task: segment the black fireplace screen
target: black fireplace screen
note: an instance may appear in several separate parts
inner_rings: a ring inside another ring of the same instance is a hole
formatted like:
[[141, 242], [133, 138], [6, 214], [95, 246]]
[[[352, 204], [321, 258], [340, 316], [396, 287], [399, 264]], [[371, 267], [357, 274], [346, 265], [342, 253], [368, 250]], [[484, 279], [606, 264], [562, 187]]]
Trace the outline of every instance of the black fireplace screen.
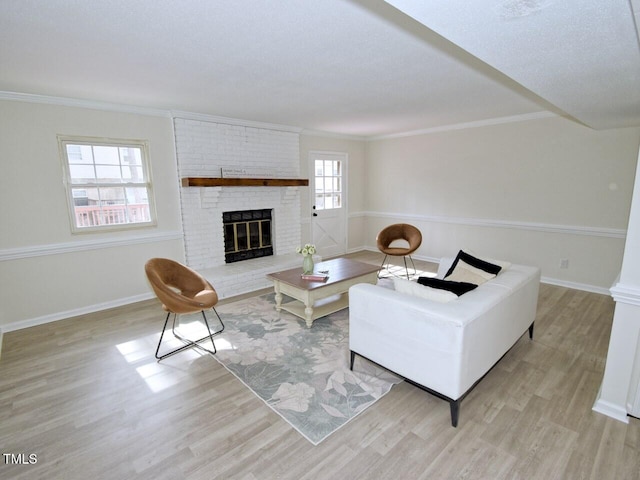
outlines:
[[225, 263], [231, 263], [266, 256], [273, 255], [273, 248], [271, 235], [272, 215], [272, 210], [268, 209], [256, 210], [223, 212], [223, 219], [225, 250]]

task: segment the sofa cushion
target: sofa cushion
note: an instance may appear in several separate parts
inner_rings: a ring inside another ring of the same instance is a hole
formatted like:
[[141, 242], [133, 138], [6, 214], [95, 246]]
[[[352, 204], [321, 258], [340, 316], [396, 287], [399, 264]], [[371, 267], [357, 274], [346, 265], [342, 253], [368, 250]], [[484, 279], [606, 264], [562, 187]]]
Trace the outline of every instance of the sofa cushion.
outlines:
[[454, 293], [457, 297], [474, 289], [479, 285], [472, 283], [438, 279], [429, 277], [419, 277], [417, 282], [421, 285]]
[[445, 303], [458, 298], [458, 295], [450, 291], [442, 289], [434, 288], [401, 278], [393, 278], [394, 285], [394, 289], [399, 292], [439, 302]]
[[453, 281], [470, 283], [479, 285], [495, 277], [500, 272], [501, 267], [478, 258], [460, 250], [455, 260], [445, 275], [444, 279]]

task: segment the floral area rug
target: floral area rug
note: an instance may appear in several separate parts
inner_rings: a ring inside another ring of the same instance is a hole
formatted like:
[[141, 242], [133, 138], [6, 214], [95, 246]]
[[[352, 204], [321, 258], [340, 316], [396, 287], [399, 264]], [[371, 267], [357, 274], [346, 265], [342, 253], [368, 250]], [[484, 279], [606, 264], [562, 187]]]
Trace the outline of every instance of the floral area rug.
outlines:
[[385, 395], [401, 379], [357, 356], [353, 371], [349, 371], [348, 308], [325, 317], [315, 320], [311, 329], [307, 328], [303, 320], [285, 311], [276, 312], [273, 293], [217, 307], [217, 311], [225, 324], [225, 331], [214, 338], [218, 352], [214, 357], [310, 442], [316, 445]]

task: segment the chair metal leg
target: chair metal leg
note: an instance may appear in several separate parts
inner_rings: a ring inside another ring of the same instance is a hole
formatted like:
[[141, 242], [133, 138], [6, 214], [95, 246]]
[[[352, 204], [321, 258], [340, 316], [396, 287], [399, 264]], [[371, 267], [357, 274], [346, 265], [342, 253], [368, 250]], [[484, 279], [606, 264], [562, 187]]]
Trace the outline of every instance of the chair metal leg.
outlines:
[[[417, 271], [416, 267], [411, 255], [403, 256], [403, 258], [407, 280], [410, 280], [410, 275], [408, 271], [408, 267], [407, 263], [406, 258], [408, 256], [411, 263], [414, 271], [412, 275], [416, 275]], [[385, 255], [378, 274], [378, 278], [388, 278], [386, 277], [380, 277], [381, 273], [385, 266], [385, 263], [389, 255]], [[391, 273], [391, 276], [398, 277], [395, 273]], [[387, 263], [387, 270], [390, 271], [388, 265]]]
[[[413, 275], [416, 275], [418, 273], [414, 262], [411, 256], [412, 255], [408, 255], [408, 256], [410, 260], [414, 271]], [[405, 261], [405, 269], [406, 267], [406, 259]], [[408, 273], [408, 271], [407, 269], [407, 275], [409, 279]]]
[[[158, 355], [163, 338], [171, 312], [168, 312], [165, 320], [164, 324], [158, 344], [155, 354], [155, 357], [159, 360], [169, 355], [158, 356]], [[175, 313], [174, 315], [174, 326], [175, 324]]]
[[[211, 354], [216, 354], [217, 352], [214, 341], [213, 336], [219, 334], [224, 330], [225, 326], [216, 310], [212, 306], [212, 309], [216, 315], [222, 327], [221, 329], [214, 332], [212, 332], [204, 310], [201, 312], [209, 334], [195, 341], [183, 337], [177, 333], [175, 327], [177, 314], [174, 314], [172, 329], [173, 335], [186, 344], [183, 346], [166, 353], [160, 356], [158, 354], [171, 312], [168, 312], [164, 325], [156, 351], [155, 356], [159, 361], [169, 356], [173, 355], [189, 348], [195, 347]], [[203, 347], [199, 343], [208, 339], [210, 340], [213, 347], [213, 351]]]
[[383, 278], [380, 275], [381, 271], [384, 270], [384, 266], [388, 255], [385, 255], [384, 259], [383, 260], [380, 268], [378, 272], [378, 278]]

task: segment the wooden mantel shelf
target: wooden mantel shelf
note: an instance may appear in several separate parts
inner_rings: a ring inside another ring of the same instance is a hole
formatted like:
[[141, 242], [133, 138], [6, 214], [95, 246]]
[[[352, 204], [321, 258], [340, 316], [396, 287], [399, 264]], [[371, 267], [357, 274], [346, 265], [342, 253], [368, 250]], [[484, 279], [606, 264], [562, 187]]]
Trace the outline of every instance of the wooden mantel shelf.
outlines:
[[306, 179], [291, 179], [269, 178], [226, 178], [204, 177], [184, 177], [182, 180], [182, 187], [192, 187], [241, 186], [267, 186], [274, 187], [297, 186], [308, 186], [310, 180]]

